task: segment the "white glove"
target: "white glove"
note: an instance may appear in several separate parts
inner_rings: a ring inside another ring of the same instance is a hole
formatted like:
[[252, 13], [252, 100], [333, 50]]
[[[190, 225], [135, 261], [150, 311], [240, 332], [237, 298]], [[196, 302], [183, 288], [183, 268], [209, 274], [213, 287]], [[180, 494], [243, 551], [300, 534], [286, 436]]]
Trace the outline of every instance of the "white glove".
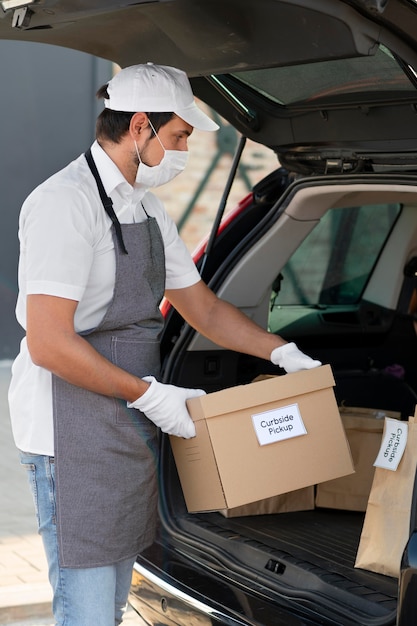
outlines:
[[273, 364], [281, 367], [288, 373], [293, 373], [300, 370], [307, 369], [311, 369], [323, 365], [319, 360], [314, 360], [299, 350], [295, 343], [292, 342], [276, 348], [272, 351], [270, 359]]
[[161, 428], [163, 432], [185, 438], [190, 438], [196, 436], [195, 426], [188, 412], [186, 405], [186, 400], [206, 394], [202, 389], [189, 389], [161, 383], [156, 380], [153, 376], [147, 376], [142, 379], [151, 383], [149, 387], [143, 395], [132, 403], [127, 403], [128, 408], [140, 409], [154, 424]]

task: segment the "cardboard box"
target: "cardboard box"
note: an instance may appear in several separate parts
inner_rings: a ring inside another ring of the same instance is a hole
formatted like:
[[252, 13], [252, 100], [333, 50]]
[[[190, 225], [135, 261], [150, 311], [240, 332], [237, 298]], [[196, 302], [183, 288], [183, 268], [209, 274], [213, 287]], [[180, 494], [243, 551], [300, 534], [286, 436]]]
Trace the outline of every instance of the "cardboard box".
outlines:
[[310, 486], [283, 494], [274, 496], [255, 502], [232, 508], [218, 510], [225, 517], [230, 518], [235, 517], [283, 513], [299, 511], [311, 510], [315, 508], [315, 491], [314, 486]]
[[341, 478], [325, 482], [317, 486], [316, 497], [316, 506], [321, 507], [366, 512], [369, 496], [375, 471], [374, 464], [381, 444], [385, 420], [385, 416], [401, 420], [401, 414], [397, 412], [366, 408], [346, 407], [339, 407], [342, 421], [350, 447], [355, 469], [355, 473]]
[[188, 511], [197, 512], [232, 508], [312, 485], [354, 472], [351, 455], [333, 391], [334, 380], [330, 366], [326, 366], [302, 371], [224, 390], [189, 400], [188, 407], [196, 428], [196, 437], [191, 439], [171, 438], [171, 443]]

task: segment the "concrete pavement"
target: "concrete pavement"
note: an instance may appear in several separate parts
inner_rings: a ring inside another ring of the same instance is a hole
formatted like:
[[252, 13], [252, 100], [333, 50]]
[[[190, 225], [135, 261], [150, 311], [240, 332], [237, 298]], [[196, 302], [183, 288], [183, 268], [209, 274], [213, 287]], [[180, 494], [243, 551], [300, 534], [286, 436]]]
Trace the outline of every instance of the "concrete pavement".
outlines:
[[[37, 532], [34, 509], [25, 470], [20, 465], [18, 454], [13, 441], [10, 424], [7, 397], [7, 391], [10, 379], [11, 362], [0, 361], [0, 626], [8, 624], [43, 624], [52, 626], [51, 595], [47, 574], [47, 566], [40, 537]], [[125, 621], [126, 625], [144, 625], [131, 609], [127, 614]]]

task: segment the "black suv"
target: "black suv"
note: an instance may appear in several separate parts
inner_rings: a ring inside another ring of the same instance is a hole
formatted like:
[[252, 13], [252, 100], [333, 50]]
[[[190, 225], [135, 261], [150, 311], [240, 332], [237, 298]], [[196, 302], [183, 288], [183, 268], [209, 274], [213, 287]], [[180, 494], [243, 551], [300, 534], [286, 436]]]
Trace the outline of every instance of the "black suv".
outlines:
[[[335, 391], [339, 404], [400, 412], [403, 420], [414, 413], [417, 402], [417, 337], [415, 328], [417, 253], [417, 3], [413, 0], [174, 0], [140, 1], [6, 0], [0, 3], [0, 38], [59, 44], [109, 59], [122, 66], [149, 61], [177, 66], [189, 72], [195, 94], [237, 129], [241, 137], [230, 178], [236, 173], [246, 137], [268, 147], [277, 154], [277, 169], [256, 185], [227, 221], [222, 223], [223, 201], [203, 254], [195, 258], [203, 278], [218, 295], [232, 302], [267, 329], [297, 343], [302, 350], [332, 366], [336, 382]], [[399, 580], [353, 567], [365, 513], [319, 508], [310, 511], [228, 518], [217, 512], [187, 513], [168, 437], [161, 436], [160, 527], [157, 542], [136, 559], [130, 602], [146, 622], [153, 625], [304, 626], [415, 626], [417, 622], [417, 584], [416, 519], [410, 514], [410, 540], [405, 551]], [[187, 326], [175, 311], [167, 309], [162, 349], [164, 381], [191, 387], [202, 387], [208, 392], [252, 381], [258, 374], [278, 373], [267, 362], [219, 349]]]

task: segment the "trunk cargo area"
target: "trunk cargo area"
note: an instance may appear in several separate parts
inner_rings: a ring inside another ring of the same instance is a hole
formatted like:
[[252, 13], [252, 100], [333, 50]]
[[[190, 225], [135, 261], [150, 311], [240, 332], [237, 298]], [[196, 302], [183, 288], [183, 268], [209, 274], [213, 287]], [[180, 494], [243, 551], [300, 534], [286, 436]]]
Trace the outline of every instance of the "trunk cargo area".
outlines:
[[[170, 528], [168, 542], [173, 538], [172, 530], [175, 526], [174, 546], [192, 562], [200, 564], [203, 569], [207, 568], [215, 578], [231, 581], [267, 598], [278, 607], [292, 605], [295, 614], [300, 609], [313, 612], [318, 623], [336, 626], [395, 626], [397, 614], [398, 579], [354, 567], [365, 515], [361, 512], [322, 508], [297, 512], [236, 517], [224, 517], [220, 512], [192, 513], [187, 512], [173, 456], [164, 464], [165, 494]], [[337, 378], [340, 405], [367, 407], [374, 407], [376, 397], [368, 376], [355, 376], [354, 395], [345, 390], [346, 375]], [[393, 393], [392, 386], [385, 386], [391, 398], [406, 400], [408, 405], [387, 407], [401, 412], [403, 420], [415, 405], [415, 394], [410, 392], [407, 397], [403, 381], [392, 380], [400, 388]], [[239, 383], [251, 381], [261, 372], [250, 366], [245, 376], [238, 375]]]
[[253, 581], [264, 585], [272, 596], [284, 594], [286, 598], [294, 598], [297, 602], [316, 607], [319, 612], [342, 624], [395, 624], [398, 580], [354, 567], [355, 559], [364, 517], [363, 513], [350, 512], [327, 509], [316, 509], [311, 511], [231, 518], [226, 518], [215, 512], [184, 515], [176, 519], [184, 532], [206, 546], [210, 546], [209, 554], [213, 555], [213, 551], [224, 566], [228, 577], [243, 571], [248, 585]]

